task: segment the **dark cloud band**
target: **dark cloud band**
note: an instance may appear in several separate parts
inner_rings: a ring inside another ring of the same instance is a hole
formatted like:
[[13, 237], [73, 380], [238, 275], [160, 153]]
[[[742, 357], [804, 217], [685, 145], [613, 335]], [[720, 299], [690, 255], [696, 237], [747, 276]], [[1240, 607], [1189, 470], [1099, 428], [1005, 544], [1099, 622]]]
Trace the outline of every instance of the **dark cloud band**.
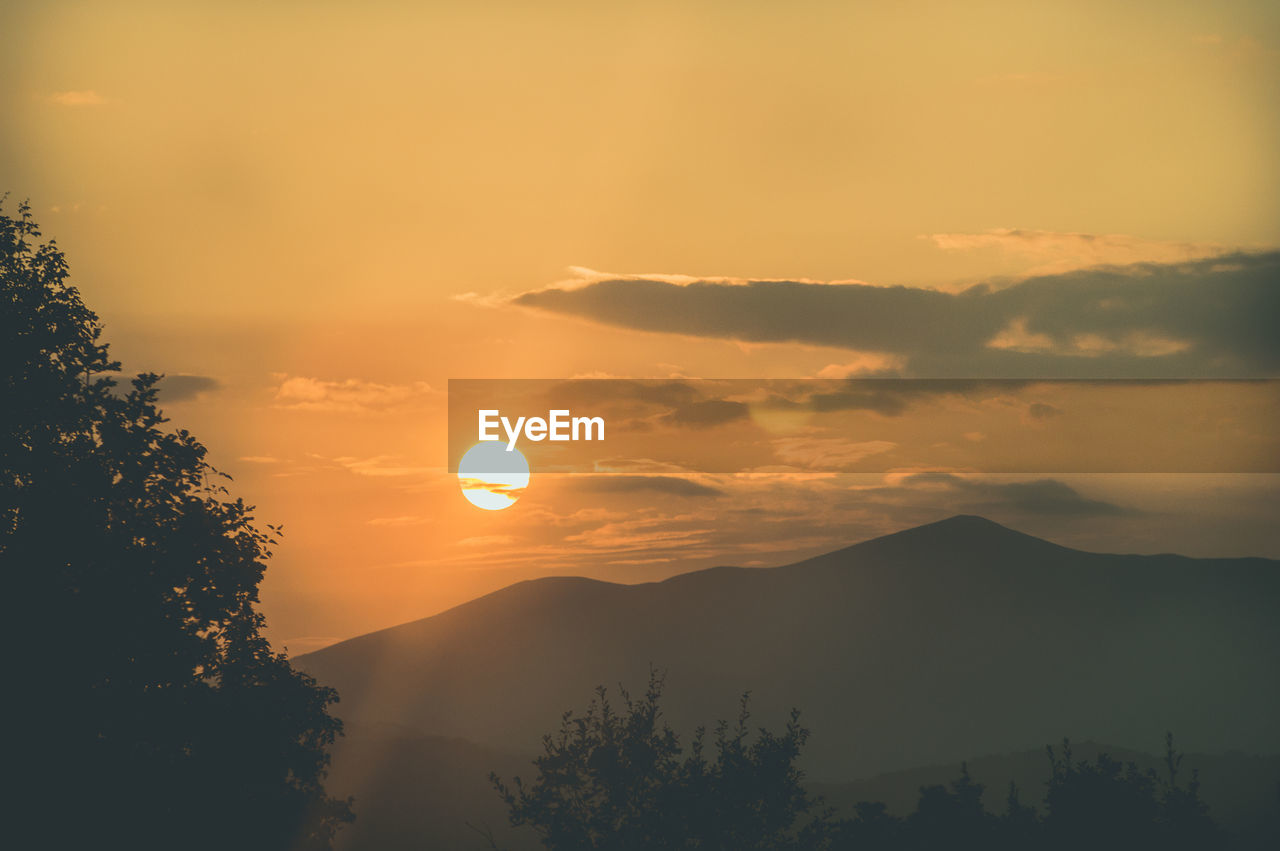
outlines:
[[911, 287], [764, 281], [736, 284], [709, 281], [679, 284], [658, 280], [604, 280], [573, 289], [549, 289], [518, 295], [512, 303], [629, 328], [756, 342], [795, 342], [885, 352], [904, 357], [913, 376], [1026, 377], [1268, 377], [1280, 374], [1280, 336], [1274, 327], [1280, 312], [1280, 253], [1233, 255], [1185, 263], [1104, 267], [1028, 279], [1002, 290], [980, 285], [956, 294]]
[[160, 396], [163, 401], [174, 402], [191, 400], [204, 393], [211, 392], [221, 389], [221, 383], [213, 377], [199, 375], [178, 374], [164, 376], [159, 383]]

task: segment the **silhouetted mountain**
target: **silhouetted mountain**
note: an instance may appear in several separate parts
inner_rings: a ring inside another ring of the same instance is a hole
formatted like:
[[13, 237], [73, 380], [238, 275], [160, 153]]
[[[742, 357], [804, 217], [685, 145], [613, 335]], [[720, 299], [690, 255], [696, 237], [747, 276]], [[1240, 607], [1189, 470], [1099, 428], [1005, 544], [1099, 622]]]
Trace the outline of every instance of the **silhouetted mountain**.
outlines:
[[522, 582], [427, 619], [355, 638], [296, 659], [298, 666], [341, 692], [340, 715], [356, 723], [387, 722], [432, 735], [461, 737], [495, 747], [529, 752], [568, 707], [583, 705], [595, 684], [643, 686], [651, 663], [669, 671], [667, 711], [677, 730], [734, 714], [738, 694], [750, 689], [758, 722], [776, 727], [789, 707], [799, 706], [814, 734], [805, 762], [812, 776], [839, 779], [916, 765], [949, 763], [971, 755], [1039, 748], [1068, 734], [1156, 753], [1166, 729], [1189, 751], [1280, 752], [1280, 563], [1270, 560], [1091, 554], [1061, 547], [977, 517], [961, 516], [858, 544], [792, 565], [769, 569], [715, 568], [635, 586], [578, 578], [552, 578]]

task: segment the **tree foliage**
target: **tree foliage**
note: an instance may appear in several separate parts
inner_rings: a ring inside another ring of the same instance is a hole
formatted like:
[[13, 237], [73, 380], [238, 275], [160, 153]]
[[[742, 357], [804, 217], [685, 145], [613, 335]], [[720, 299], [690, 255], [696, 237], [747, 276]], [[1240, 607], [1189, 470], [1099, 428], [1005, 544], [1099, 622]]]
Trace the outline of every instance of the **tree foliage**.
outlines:
[[296, 670], [264, 640], [257, 590], [280, 529], [256, 527], [251, 506], [230, 496], [199, 442], [185, 430], [169, 430], [158, 406], [158, 374], [140, 374], [122, 391], [97, 318], [70, 283], [67, 261], [54, 242], [42, 242], [28, 204], [11, 217], [0, 211], [0, 566], [15, 613], [11, 692], [25, 727], [19, 754], [32, 769], [22, 818], [48, 839], [39, 847], [327, 848], [336, 827], [351, 817], [348, 803], [324, 795], [327, 749], [342, 727], [327, 711], [337, 695]]
[[1168, 736], [1164, 777], [1101, 755], [1094, 761], [1073, 761], [1069, 741], [1058, 751], [1050, 748], [1043, 814], [1021, 800], [1019, 789], [1010, 782], [1003, 814], [989, 811], [983, 802], [985, 788], [962, 765], [959, 777], [948, 785], [921, 786], [915, 810], [903, 816], [891, 814], [882, 802], [856, 803], [850, 816], [839, 819], [806, 791], [797, 761], [809, 735], [794, 711], [781, 735], [762, 729], [752, 734], [745, 696], [737, 722], [716, 725], [709, 757], [705, 729], [699, 728], [686, 749], [661, 715], [662, 679], [653, 674], [644, 697], [635, 701], [622, 689], [622, 709], [617, 711], [601, 687], [583, 715], [564, 714], [559, 732], [544, 737], [544, 753], [533, 762], [538, 774], [532, 783], [489, 777], [506, 804], [513, 826], [531, 826], [546, 848], [561, 851], [668, 849], [789, 849], [809, 851], [935, 851], [942, 848], [999, 851], [1160, 848], [1177, 850], [1234, 848], [1209, 817], [1195, 772], [1185, 786], [1179, 779], [1181, 759]]
[[698, 728], [686, 750], [661, 714], [662, 677], [653, 672], [643, 698], [635, 699], [620, 688], [623, 710], [618, 713], [601, 686], [583, 716], [565, 713], [558, 733], [544, 737], [544, 754], [534, 761], [539, 776], [527, 785], [517, 777], [510, 786], [494, 775], [490, 778], [509, 808], [512, 825], [532, 825], [546, 847], [557, 851], [669, 849], [730, 849], [770, 851], [811, 847], [822, 831], [825, 814], [815, 812], [818, 802], [806, 793], [796, 761], [809, 735], [794, 711], [782, 734], [749, 729], [748, 697], [743, 697], [736, 723], [719, 722], [712, 737], [713, 758], [707, 753], [705, 728]]
[[1133, 763], [1123, 764], [1102, 753], [1095, 762], [1072, 761], [1071, 743], [1065, 739], [1059, 752], [1047, 748], [1051, 769], [1045, 801], [1047, 810], [1043, 825], [1049, 847], [1067, 849], [1087, 844], [1097, 848], [1161, 847], [1167, 849], [1191, 849], [1220, 847], [1225, 841], [1208, 815], [1208, 808], [1200, 798], [1198, 773], [1194, 771], [1187, 785], [1181, 785], [1178, 776], [1183, 757], [1174, 749], [1172, 734], [1166, 734], [1165, 777], [1149, 769], [1143, 772]]
[[1070, 742], [1064, 741], [1061, 751], [1048, 748], [1050, 774], [1045, 793], [1046, 812], [1042, 817], [1034, 807], [1023, 804], [1017, 788], [1011, 782], [1003, 815], [987, 811], [982, 802], [984, 786], [974, 781], [962, 764], [960, 777], [948, 786], [921, 787], [916, 810], [902, 819], [888, 814], [882, 804], [858, 803], [855, 818], [834, 823], [830, 848], [834, 851], [922, 851], [945, 848], [991, 851], [1034, 849], [1049, 851], [1088, 848], [1104, 851], [1141, 848], [1186, 849], [1215, 849], [1231, 847], [1229, 838], [1219, 833], [1200, 797], [1197, 777], [1184, 786], [1177, 780], [1181, 758], [1167, 736], [1166, 777], [1119, 762], [1102, 753], [1095, 761], [1072, 761]]

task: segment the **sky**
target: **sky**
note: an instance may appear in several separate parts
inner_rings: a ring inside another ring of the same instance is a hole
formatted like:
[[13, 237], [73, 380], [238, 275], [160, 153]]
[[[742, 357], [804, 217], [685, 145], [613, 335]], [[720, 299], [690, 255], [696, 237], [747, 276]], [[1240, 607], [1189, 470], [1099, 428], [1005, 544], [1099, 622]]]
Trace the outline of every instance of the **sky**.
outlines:
[[[1016, 477], [953, 469], [834, 470], [820, 476], [644, 475], [565, 480], [539, 476], [510, 510], [483, 513], [464, 500], [445, 465], [449, 378], [919, 378], [1260, 379], [1280, 377], [1277, 288], [1280, 242], [1280, 7], [1266, 2], [820, 3], [54, 3], [2, 3], [0, 190], [30, 201], [127, 370], [166, 372], [165, 408], [176, 426], [193, 429], [263, 520], [287, 531], [262, 591], [273, 640], [293, 652], [433, 613], [518, 580], [567, 572], [635, 583], [718, 563], [775, 565], [966, 510], [1072, 545], [1103, 550], [1280, 556], [1273, 520], [1280, 484], [1273, 472], [1275, 392], [1259, 384], [1251, 407], [1227, 410], [1209, 385], [1192, 385], [1158, 404], [1184, 431], [1132, 426], [1154, 444], [1187, 430], [1242, 450], [1231, 472], [1115, 474], [1066, 463]], [[936, 405], [906, 416], [871, 410], [849, 442], [898, 441], [923, 417], [971, 444], [1036, 447], [1048, 431], [1103, 418], [1122, 434], [1132, 416], [1098, 396], [1066, 405], [1030, 397], [1043, 389]], [[996, 439], [965, 424], [986, 403], [1011, 414]]]

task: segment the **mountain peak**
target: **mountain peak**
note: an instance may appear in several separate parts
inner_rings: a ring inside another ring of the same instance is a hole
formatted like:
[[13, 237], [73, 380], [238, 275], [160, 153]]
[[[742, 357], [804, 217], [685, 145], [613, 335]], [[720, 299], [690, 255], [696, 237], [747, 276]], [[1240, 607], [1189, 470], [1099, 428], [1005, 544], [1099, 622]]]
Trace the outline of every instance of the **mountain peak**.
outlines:
[[1065, 549], [1056, 544], [1015, 530], [979, 515], [958, 514], [945, 519], [900, 531], [855, 546], [868, 547], [880, 544], [887, 546], [906, 546], [931, 548], [960, 549], [977, 552], [986, 550], [1037, 547], [1042, 548]]
[[979, 530], [984, 529], [991, 531], [999, 530], [1005, 532], [1012, 532], [1016, 534], [1021, 534], [1001, 524], [979, 515], [963, 514], [957, 514], [945, 519], [920, 526], [915, 529], [924, 529], [932, 527], [938, 528]]
[[998, 555], [1024, 555], [1070, 552], [1069, 548], [1017, 531], [979, 515], [959, 514], [937, 521], [891, 533], [804, 561], [799, 564], [845, 563], [849, 557], [873, 557], [879, 559], [912, 560], [919, 558], [986, 558]]

